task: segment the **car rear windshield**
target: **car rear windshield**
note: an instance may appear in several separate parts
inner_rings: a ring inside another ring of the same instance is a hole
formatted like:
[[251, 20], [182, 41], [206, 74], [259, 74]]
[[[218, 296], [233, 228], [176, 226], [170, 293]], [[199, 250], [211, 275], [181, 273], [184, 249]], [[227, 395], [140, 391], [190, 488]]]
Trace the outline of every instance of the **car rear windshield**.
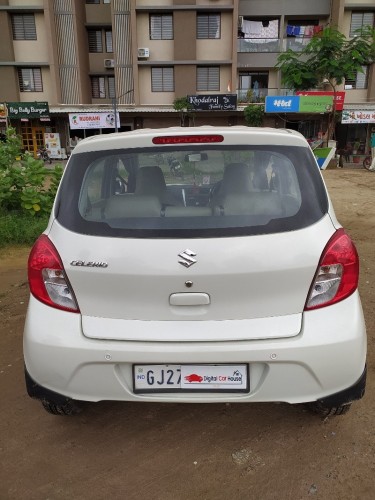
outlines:
[[300, 229], [316, 222], [326, 213], [328, 204], [325, 190], [319, 170], [309, 149], [302, 147], [278, 146], [217, 146], [194, 147], [177, 145], [138, 149], [110, 150], [74, 154], [68, 164], [59, 193], [56, 208], [57, 219], [65, 227], [81, 234], [115, 237], [213, 237], [252, 234], [267, 234]]

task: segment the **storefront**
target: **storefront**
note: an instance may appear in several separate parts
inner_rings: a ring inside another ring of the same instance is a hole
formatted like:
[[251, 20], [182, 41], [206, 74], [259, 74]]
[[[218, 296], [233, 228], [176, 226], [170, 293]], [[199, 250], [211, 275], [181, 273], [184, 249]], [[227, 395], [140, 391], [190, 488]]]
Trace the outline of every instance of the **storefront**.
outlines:
[[45, 138], [44, 136], [46, 132], [52, 132], [51, 121], [49, 113], [49, 107], [47, 102], [5, 102], [6, 110], [5, 127], [10, 126], [14, 127], [22, 139], [22, 146], [24, 151], [28, 151], [35, 156], [37, 155], [37, 150], [45, 145]]
[[0, 103], [0, 140], [5, 140], [5, 137], [7, 125], [7, 111], [5, 103]]
[[265, 113], [270, 116], [274, 116], [274, 126], [280, 128], [284, 127], [298, 131], [303, 135], [311, 142], [322, 142], [327, 139], [327, 132], [330, 122], [330, 117], [333, 107], [333, 96], [328, 93], [312, 93], [308, 95], [303, 94], [291, 96], [267, 96], [265, 102]]
[[[177, 111], [171, 105], [149, 106], [117, 105], [117, 126], [119, 133], [137, 129], [146, 128], [156, 129], [166, 127], [179, 127], [183, 122], [185, 126], [216, 125], [220, 126], [245, 125], [243, 108], [237, 108], [237, 96], [233, 94], [214, 94], [216, 95], [190, 96], [192, 101], [189, 105], [189, 109]], [[60, 134], [61, 144], [66, 150], [68, 155], [74, 148], [79, 140], [95, 135], [106, 134], [115, 132], [114, 111], [112, 106], [105, 105], [101, 106], [84, 106], [61, 105], [50, 107], [51, 120], [56, 126], [55, 131]]]
[[366, 106], [362, 105], [346, 105], [343, 110], [341, 122], [337, 127], [337, 136], [340, 148], [348, 152], [349, 155], [353, 156], [353, 161], [361, 162], [361, 155], [366, 155], [370, 154], [370, 145], [371, 135], [375, 133], [375, 104], [367, 104]]

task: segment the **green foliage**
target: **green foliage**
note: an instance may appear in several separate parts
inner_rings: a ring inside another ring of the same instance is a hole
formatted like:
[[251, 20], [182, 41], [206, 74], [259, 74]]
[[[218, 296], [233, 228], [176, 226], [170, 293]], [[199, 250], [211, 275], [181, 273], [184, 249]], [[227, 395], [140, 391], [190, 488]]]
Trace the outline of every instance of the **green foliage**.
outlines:
[[[337, 86], [343, 84], [346, 78], [353, 79], [357, 72], [363, 72], [363, 66], [372, 63], [375, 59], [375, 30], [371, 27], [365, 27], [357, 33], [355, 37], [347, 40], [343, 34], [334, 28], [327, 28], [313, 37], [304, 50], [298, 53], [289, 50], [279, 55], [276, 67], [281, 70], [282, 81], [288, 88], [298, 90], [307, 90], [319, 88], [325, 84], [330, 86], [335, 95]], [[327, 138], [331, 138], [334, 132], [335, 116], [335, 100], [329, 122]]]
[[186, 96], [184, 97], [176, 98], [173, 102], [173, 106], [176, 111], [180, 111], [187, 110], [191, 107]]
[[245, 120], [248, 126], [259, 127], [263, 125], [264, 110], [264, 106], [259, 104], [249, 104], [244, 110], [244, 114]]
[[28, 213], [23, 214], [18, 212], [6, 212], [0, 211], [0, 248], [9, 245], [21, 245], [25, 244], [30, 245], [34, 243], [37, 238], [46, 228], [48, 221], [48, 216], [30, 217]]
[[334, 28], [327, 28], [312, 38], [309, 44], [299, 53], [289, 50], [279, 55], [276, 67], [281, 70], [283, 83], [289, 88], [299, 90], [307, 90], [316, 88], [327, 82], [335, 92], [336, 86], [342, 84], [346, 78], [353, 78], [356, 72], [361, 72], [363, 66], [374, 61], [375, 57], [375, 30], [368, 27], [359, 32], [354, 38], [347, 40], [343, 34]]
[[62, 169], [59, 165], [52, 169], [45, 168], [43, 161], [35, 159], [28, 153], [23, 154], [21, 151], [21, 140], [16, 134], [15, 129], [9, 128], [6, 135], [6, 141], [0, 143], [0, 208], [6, 211], [17, 211], [24, 212], [30, 215], [40, 217], [46, 216], [50, 213], [53, 202], [62, 173]]
[[189, 102], [188, 103], [188, 99], [185, 95], [185, 97], [182, 97], [174, 99], [173, 103], [173, 107], [175, 110], [180, 112], [180, 122], [181, 126], [185, 126], [185, 123], [186, 117], [189, 123], [189, 118], [192, 118], [194, 124], [195, 115], [193, 109], [193, 108]]

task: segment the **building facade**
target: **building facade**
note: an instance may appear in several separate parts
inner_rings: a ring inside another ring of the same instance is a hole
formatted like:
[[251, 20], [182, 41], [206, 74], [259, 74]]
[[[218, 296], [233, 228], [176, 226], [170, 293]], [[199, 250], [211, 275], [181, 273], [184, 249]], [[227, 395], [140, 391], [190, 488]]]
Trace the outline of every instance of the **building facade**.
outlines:
[[[178, 126], [182, 123], [227, 125], [244, 124], [243, 110], [248, 102], [263, 102], [266, 96], [289, 95], [293, 91], [283, 88], [279, 73], [275, 68], [278, 54], [286, 49], [301, 50], [318, 31], [329, 25], [337, 26], [347, 36], [353, 36], [355, 28], [374, 23], [375, 7], [373, 0], [215, 0], [70, 0], [0, 0], [0, 103], [10, 103], [13, 107], [7, 118], [0, 112], [0, 130], [8, 124], [14, 125], [22, 136], [25, 150], [34, 151], [44, 142], [47, 134], [58, 134], [62, 150], [69, 151], [77, 139], [95, 134], [149, 127]], [[375, 112], [375, 65], [370, 65], [344, 85], [346, 110]], [[218, 108], [190, 113], [176, 111], [173, 106], [174, 99], [196, 96], [237, 96], [236, 106], [225, 109]], [[295, 115], [265, 115], [265, 125], [298, 129], [307, 136], [316, 136], [324, 127], [324, 117]], [[367, 141], [370, 127], [352, 124], [338, 129], [343, 141], [355, 136]], [[41, 110], [44, 105], [49, 110], [45, 115]], [[120, 120], [114, 122], [117, 112]]]

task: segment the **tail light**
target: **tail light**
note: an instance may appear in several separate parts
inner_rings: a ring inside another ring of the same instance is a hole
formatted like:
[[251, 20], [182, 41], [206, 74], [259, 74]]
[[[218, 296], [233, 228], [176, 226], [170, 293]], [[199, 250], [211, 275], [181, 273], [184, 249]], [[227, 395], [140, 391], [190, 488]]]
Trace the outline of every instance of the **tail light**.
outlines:
[[350, 296], [358, 287], [359, 271], [359, 261], [356, 249], [351, 239], [343, 229], [338, 229], [327, 244], [322, 254], [315, 277], [311, 286], [305, 308], [305, 310], [310, 310], [330, 305], [338, 302]]
[[67, 277], [66, 277], [63, 265], [59, 255], [55, 247], [46, 235], [42, 235], [36, 242], [31, 251], [28, 262], [28, 275], [30, 290], [33, 296], [42, 302], [52, 307], [72, 312], [80, 312], [72, 289]]

